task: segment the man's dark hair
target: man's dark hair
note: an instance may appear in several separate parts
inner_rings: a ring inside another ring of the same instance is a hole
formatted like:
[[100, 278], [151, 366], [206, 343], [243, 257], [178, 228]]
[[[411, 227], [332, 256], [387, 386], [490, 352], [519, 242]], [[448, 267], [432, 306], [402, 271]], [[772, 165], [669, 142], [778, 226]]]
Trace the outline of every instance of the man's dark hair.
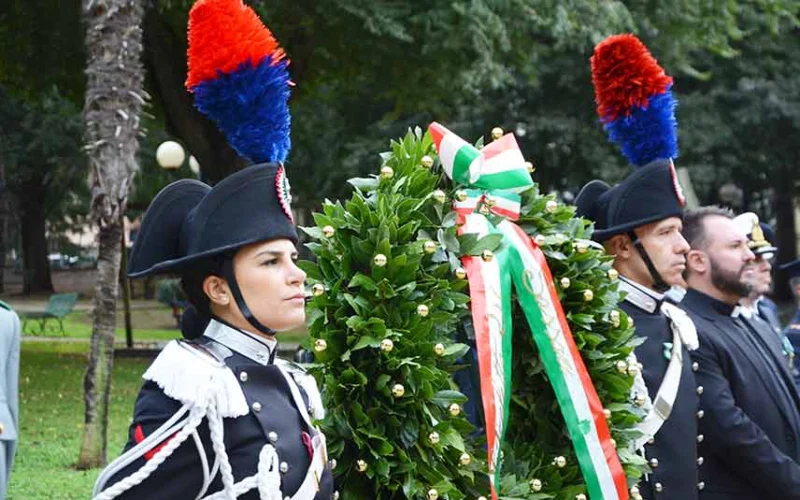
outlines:
[[704, 221], [707, 217], [714, 216], [721, 216], [732, 220], [734, 216], [730, 209], [713, 205], [685, 211], [683, 215], [683, 224], [682, 235], [692, 249], [703, 250], [707, 247], [708, 243], [705, 231]]

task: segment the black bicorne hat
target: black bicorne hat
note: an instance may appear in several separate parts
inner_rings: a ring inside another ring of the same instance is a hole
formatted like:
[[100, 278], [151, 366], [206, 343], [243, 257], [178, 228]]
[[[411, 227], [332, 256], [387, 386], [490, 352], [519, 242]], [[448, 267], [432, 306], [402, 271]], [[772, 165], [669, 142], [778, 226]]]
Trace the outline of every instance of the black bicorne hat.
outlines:
[[581, 190], [576, 199], [577, 215], [582, 216], [594, 221], [596, 227], [592, 237], [597, 241], [604, 241], [615, 235], [627, 233], [640, 226], [675, 216], [681, 217], [685, 203], [675, 170], [671, 160], [658, 160], [637, 169], [618, 185], [612, 187], [601, 181], [592, 181]]
[[247, 244], [285, 238], [297, 243], [297, 233], [291, 216], [289, 187], [281, 164], [268, 163], [248, 167], [227, 177], [212, 188], [197, 181], [181, 180], [166, 187], [156, 196], [144, 216], [140, 232], [133, 246], [128, 266], [128, 276], [135, 277], [169, 273], [181, 273], [189, 266], [199, 260], [235, 251]]

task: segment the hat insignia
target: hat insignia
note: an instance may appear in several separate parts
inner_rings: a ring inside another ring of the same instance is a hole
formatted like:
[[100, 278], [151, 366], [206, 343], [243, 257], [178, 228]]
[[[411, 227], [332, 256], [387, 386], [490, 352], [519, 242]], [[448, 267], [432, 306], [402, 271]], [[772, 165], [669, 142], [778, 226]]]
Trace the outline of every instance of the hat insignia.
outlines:
[[673, 185], [673, 189], [681, 207], [684, 207], [686, 204], [686, 200], [682, 188], [680, 184], [674, 164], [671, 159], [669, 162], [670, 173]]
[[276, 176], [275, 185], [279, 201], [284, 212], [293, 224], [294, 222], [291, 207], [292, 197], [290, 189], [290, 185], [283, 166], [280, 166]]

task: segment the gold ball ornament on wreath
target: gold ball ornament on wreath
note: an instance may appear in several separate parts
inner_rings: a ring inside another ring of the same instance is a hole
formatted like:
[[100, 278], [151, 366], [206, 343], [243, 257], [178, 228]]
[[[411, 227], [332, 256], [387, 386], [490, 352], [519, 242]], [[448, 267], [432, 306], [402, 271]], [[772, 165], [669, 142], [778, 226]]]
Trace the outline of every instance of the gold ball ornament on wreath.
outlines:
[[444, 344], [440, 343], [436, 343], [433, 349], [434, 353], [438, 356], [442, 356], [445, 352], [445, 348]]
[[591, 302], [594, 298], [594, 294], [592, 290], [584, 290], [583, 295], [584, 301], [589, 302]]
[[461, 267], [458, 267], [454, 272], [455, 276], [459, 279], [462, 280], [466, 278], [467, 277], [467, 273], [465, 269]]
[[433, 158], [429, 155], [425, 155], [421, 158], [420, 162], [423, 167], [427, 169], [431, 168], [433, 166], [434, 162]]
[[619, 274], [617, 270], [612, 268], [613, 269], [609, 269], [607, 273], [608, 277], [611, 281], [615, 281], [619, 278]]
[[314, 345], [314, 350], [317, 352], [322, 352], [326, 350], [327, 348], [327, 342], [323, 339], [316, 339]]
[[381, 341], [380, 347], [382, 351], [388, 353], [392, 351], [394, 347], [394, 342], [390, 339], [386, 338]]
[[575, 496], [575, 500], [587, 500], [587, 498], [585, 494], [581, 493]]
[[637, 393], [634, 397], [634, 404], [638, 407], [642, 407], [645, 403], [646, 402], [645, 397]]
[[628, 365], [628, 363], [622, 360], [616, 362], [616, 368], [618, 372], [623, 374], [627, 373]]
[[454, 417], [459, 415], [461, 412], [461, 406], [456, 403], [454, 403], [449, 406], [448, 410], [450, 415]]
[[394, 173], [394, 171], [391, 167], [387, 166], [385, 166], [380, 169], [380, 176], [385, 179], [389, 179], [393, 177]]
[[315, 283], [317, 284], [312, 285], [312, 295], [315, 296], [320, 296], [324, 294], [325, 292], [325, 286], [319, 283]]
[[484, 250], [481, 254], [481, 258], [486, 262], [491, 262], [494, 258], [494, 253], [490, 250]]
[[552, 214], [553, 213], [558, 209], [558, 203], [554, 200], [548, 200], [545, 205], [545, 211]]
[[561, 468], [565, 467], [567, 462], [566, 463], [566, 458], [563, 456], [557, 456], [553, 461], [553, 463], [556, 467]]
[[468, 196], [467, 192], [462, 190], [458, 190], [455, 194], [455, 199], [460, 202], [463, 202], [467, 200]]
[[428, 437], [431, 444], [438, 444], [440, 441], [440, 435], [435, 431], [434, 431], [430, 433]]
[[634, 485], [630, 489], [630, 495], [633, 500], [641, 500], [642, 498], [639, 487]]
[[440, 204], [444, 204], [446, 202], [447, 198], [446, 193], [442, 190], [437, 189], [432, 193], [432, 197], [436, 202]]
[[356, 467], [358, 471], [362, 473], [366, 471], [368, 467], [367, 463], [364, 460], [360, 459], [356, 461]]
[[438, 492], [437, 490], [432, 488], [427, 493], [426, 499], [430, 500], [438, 500], [439, 496]]
[[541, 234], [537, 234], [534, 238], [534, 242], [539, 246], [543, 246], [546, 242], [546, 238], [545, 236]]
[[614, 310], [609, 313], [609, 319], [612, 324], [614, 327], [618, 327], [620, 324], [620, 312], [616, 310]]
[[376, 254], [373, 259], [373, 263], [378, 267], [383, 267], [387, 264], [388, 260], [385, 254]]
[[405, 393], [405, 389], [403, 385], [398, 383], [394, 385], [392, 389], [392, 393], [394, 397], [398, 398], [402, 397]]
[[493, 140], [497, 140], [501, 138], [503, 136], [504, 132], [502, 128], [498, 127], [494, 127], [491, 132], [491, 136]]
[[611, 418], [612, 414], [611, 410], [606, 408], [607, 409], [603, 409], [604, 417], [608, 420]]
[[632, 377], [637, 375], [639, 372], [639, 367], [637, 364], [633, 363], [628, 365], [627, 374]]
[[427, 305], [423, 304], [419, 304], [417, 307], [417, 314], [421, 317], [427, 317], [429, 313], [429, 309]]
[[532, 479], [529, 484], [531, 489], [533, 492], [537, 492], [541, 491], [543, 487], [543, 482], [539, 479]]
[[331, 238], [335, 233], [335, 229], [332, 225], [327, 225], [322, 228], [322, 232], [325, 237], [327, 238]]
[[536, 167], [535, 167], [533, 163], [529, 161], [526, 161], [525, 164], [526, 167], [528, 172], [531, 173], [535, 172]]
[[424, 242], [423, 247], [425, 253], [431, 254], [435, 252], [437, 247], [437, 243], [431, 240], [428, 240]]
[[479, 496], [477, 500], [486, 500], [488, 499], [484, 496]]
[[570, 279], [567, 277], [563, 277], [565, 278], [561, 278], [560, 282], [561, 286], [563, 289], [567, 289], [570, 287], [571, 283]]
[[464, 452], [465, 453], [462, 453], [459, 459], [459, 463], [463, 466], [469, 465], [471, 462], [471, 457], [468, 453]]
[[575, 244], [575, 248], [576, 250], [579, 254], [583, 254], [587, 252], [589, 247], [585, 242], [579, 242]]

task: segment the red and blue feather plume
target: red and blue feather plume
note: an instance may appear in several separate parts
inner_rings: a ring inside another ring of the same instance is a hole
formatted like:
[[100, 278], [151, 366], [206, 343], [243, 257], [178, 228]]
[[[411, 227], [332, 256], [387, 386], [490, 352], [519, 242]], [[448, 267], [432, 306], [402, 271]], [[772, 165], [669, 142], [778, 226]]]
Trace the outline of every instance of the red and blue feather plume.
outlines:
[[675, 116], [676, 102], [671, 91], [673, 80], [665, 72], [642, 42], [632, 34], [613, 35], [597, 45], [591, 58], [592, 75], [598, 114], [611, 141], [619, 145], [624, 155], [632, 165], [639, 167], [657, 160], [667, 160], [677, 157], [677, 122]]
[[291, 83], [288, 71], [288, 59], [268, 28], [262, 23], [255, 12], [240, 0], [199, 0], [192, 7], [189, 18], [188, 76], [185, 85], [194, 95], [195, 107], [215, 122], [239, 155], [255, 163], [284, 161], [290, 150], [290, 130], [291, 118], [288, 105]]

